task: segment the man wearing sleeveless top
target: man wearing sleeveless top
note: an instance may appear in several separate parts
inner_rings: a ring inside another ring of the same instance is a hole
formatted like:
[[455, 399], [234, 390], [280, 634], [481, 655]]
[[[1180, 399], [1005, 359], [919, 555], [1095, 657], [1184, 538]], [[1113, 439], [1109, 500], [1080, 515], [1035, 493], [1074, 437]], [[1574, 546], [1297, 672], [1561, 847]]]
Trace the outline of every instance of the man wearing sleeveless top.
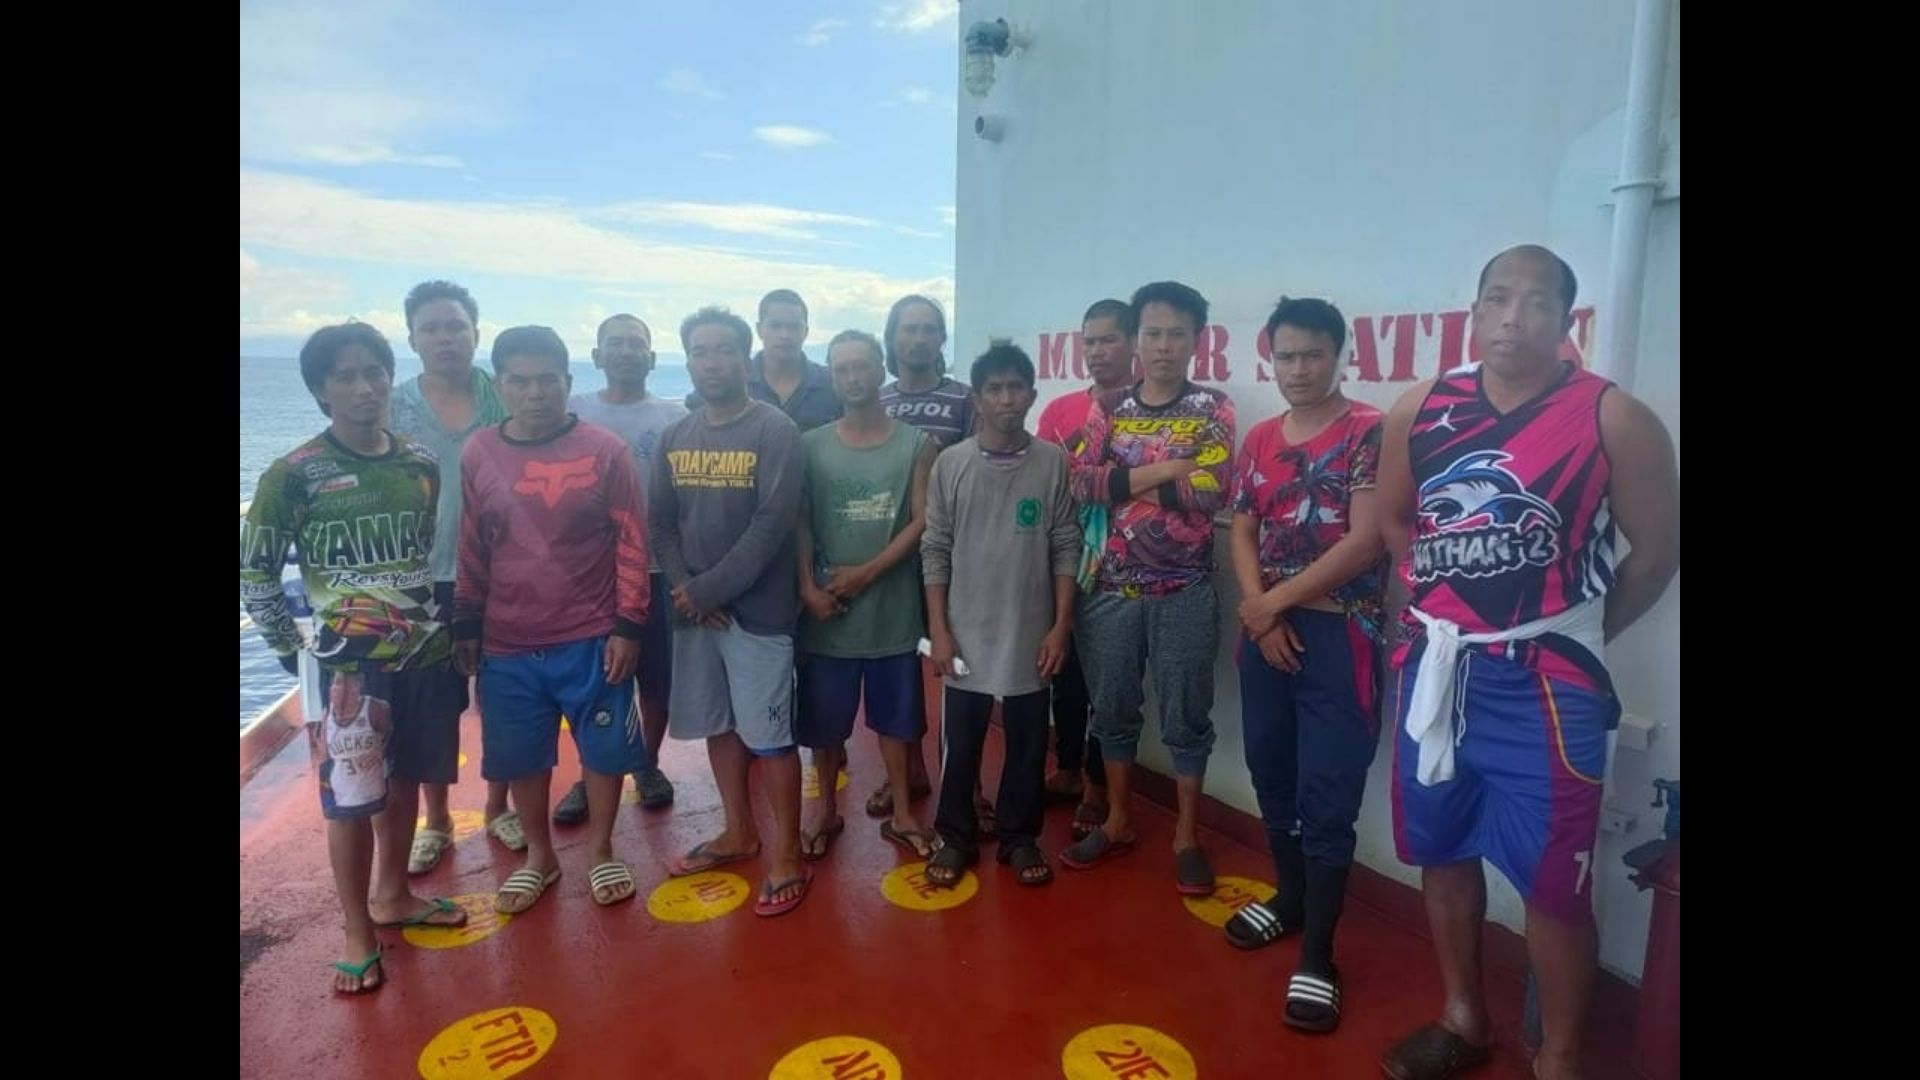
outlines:
[[[1399, 858], [1423, 869], [1423, 887], [1446, 992], [1442, 1016], [1392, 1047], [1381, 1064], [1397, 1080], [1433, 1080], [1488, 1060], [1493, 1035], [1482, 986], [1479, 947], [1486, 900], [1482, 858], [1494, 863], [1526, 900], [1528, 954], [1540, 983], [1544, 1038], [1534, 1062], [1535, 1076], [1557, 1079], [1581, 1076], [1579, 1047], [1597, 958], [1591, 906], [1594, 851], [1610, 731], [1620, 713], [1604, 661], [1604, 646], [1652, 607], [1679, 568], [1678, 466], [1670, 436], [1652, 411], [1611, 383], [1560, 358], [1578, 284], [1570, 267], [1546, 248], [1523, 245], [1498, 255], [1481, 273], [1472, 332], [1482, 362], [1411, 388], [1386, 419], [1378, 493], [1385, 541], [1412, 593], [1389, 687], [1396, 744], [1393, 807]], [[1615, 530], [1628, 539], [1631, 554], [1615, 565]]]

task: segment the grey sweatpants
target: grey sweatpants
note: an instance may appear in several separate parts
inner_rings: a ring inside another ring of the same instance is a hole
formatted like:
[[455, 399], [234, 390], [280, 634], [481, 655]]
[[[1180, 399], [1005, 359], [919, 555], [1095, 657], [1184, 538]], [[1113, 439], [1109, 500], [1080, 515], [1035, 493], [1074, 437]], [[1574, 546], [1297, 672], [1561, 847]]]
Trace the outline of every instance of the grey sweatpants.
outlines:
[[1190, 587], [1164, 596], [1129, 599], [1113, 593], [1082, 594], [1077, 605], [1075, 635], [1093, 709], [1092, 732], [1108, 762], [1132, 762], [1143, 726], [1144, 676], [1150, 672], [1159, 702], [1161, 740], [1170, 752], [1177, 775], [1202, 776], [1215, 738], [1210, 712], [1214, 696], [1214, 667], [1218, 642], [1218, 601], [1210, 575]]

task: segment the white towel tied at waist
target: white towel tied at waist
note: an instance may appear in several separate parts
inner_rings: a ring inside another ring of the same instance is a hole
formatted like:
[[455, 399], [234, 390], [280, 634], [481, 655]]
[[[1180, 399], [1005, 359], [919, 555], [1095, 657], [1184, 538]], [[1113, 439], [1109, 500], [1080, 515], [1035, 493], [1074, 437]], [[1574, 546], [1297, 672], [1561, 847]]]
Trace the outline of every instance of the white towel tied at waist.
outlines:
[[1417, 778], [1422, 785], [1431, 786], [1453, 779], [1455, 739], [1450, 725], [1445, 721], [1462, 645], [1499, 643], [1531, 639], [1552, 633], [1569, 637], [1589, 649], [1596, 659], [1604, 659], [1604, 596], [1586, 602], [1560, 614], [1498, 632], [1463, 634], [1457, 624], [1431, 616], [1412, 605], [1408, 609], [1425, 627], [1427, 642], [1420, 661], [1405, 722], [1406, 733], [1418, 746]]

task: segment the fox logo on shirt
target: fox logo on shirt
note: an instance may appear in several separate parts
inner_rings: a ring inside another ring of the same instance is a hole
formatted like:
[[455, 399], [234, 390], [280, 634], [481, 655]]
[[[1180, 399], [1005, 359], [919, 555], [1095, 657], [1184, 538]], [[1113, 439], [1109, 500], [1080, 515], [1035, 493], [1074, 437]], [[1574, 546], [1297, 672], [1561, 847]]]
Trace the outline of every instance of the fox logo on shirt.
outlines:
[[525, 463], [523, 477], [512, 486], [517, 494], [540, 497], [550, 510], [557, 506], [566, 491], [592, 488], [597, 480], [592, 456], [574, 460], [552, 463], [530, 460]]

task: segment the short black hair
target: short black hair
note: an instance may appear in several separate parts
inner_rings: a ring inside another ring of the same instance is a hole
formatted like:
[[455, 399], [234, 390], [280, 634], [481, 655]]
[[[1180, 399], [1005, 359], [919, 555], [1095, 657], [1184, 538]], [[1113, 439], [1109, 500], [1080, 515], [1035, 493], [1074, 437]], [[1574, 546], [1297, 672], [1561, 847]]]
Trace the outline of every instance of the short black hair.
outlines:
[[1177, 281], [1163, 281], [1145, 285], [1135, 292], [1131, 301], [1131, 314], [1137, 327], [1147, 305], [1156, 302], [1165, 304], [1190, 316], [1196, 334], [1207, 326], [1209, 304], [1197, 290]]
[[516, 326], [501, 332], [495, 339], [491, 351], [492, 365], [496, 374], [502, 374], [506, 360], [513, 356], [534, 356], [554, 361], [564, 373], [569, 371], [569, 354], [564, 342], [552, 328], [538, 325]]
[[806, 303], [795, 291], [783, 288], [771, 291], [761, 298], [758, 308], [757, 319], [764, 320], [769, 306], [776, 303], [797, 305], [802, 309], [803, 319], [811, 319]]
[[826, 357], [830, 365], [832, 350], [840, 344], [851, 342], [863, 343], [871, 350], [875, 363], [884, 367], [885, 361], [885, 349], [881, 342], [868, 332], [855, 329], [848, 329], [840, 332], [832, 338], [827, 347]]
[[[920, 294], [911, 294], [896, 301], [891, 307], [882, 336], [886, 353], [886, 368], [889, 374], [898, 375], [898, 367], [893, 347], [893, 341], [901, 318], [905, 309], [915, 303], [927, 305], [935, 314], [941, 337], [944, 341], [948, 335], [944, 312], [934, 300]], [[944, 372], [944, 362], [938, 365], [938, 370]]]
[[1287, 325], [1311, 332], [1324, 334], [1333, 341], [1336, 360], [1346, 344], [1347, 322], [1337, 307], [1329, 302], [1318, 298], [1290, 298], [1283, 296], [1265, 323], [1264, 335], [1270, 344], [1273, 335], [1280, 326]]
[[1132, 338], [1137, 334], [1137, 319], [1134, 309], [1122, 300], [1109, 298], [1098, 301], [1089, 307], [1083, 317], [1083, 324], [1097, 318], [1110, 318], [1116, 321], [1125, 337]]
[[298, 360], [303, 380], [318, 402], [322, 414], [331, 417], [330, 405], [320, 399], [325, 382], [331, 373], [341, 350], [352, 345], [359, 345], [365, 348], [382, 364], [391, 382], [395, 372], [394, 353], [386, 338], [372, 325], [355, 321], [327, 326], [315, 332], [302, 347]]
[[684, 350], [690, 355], [690, 338], [693, 331], [702, 325], [719, 325], [730, 329], [739, 342], [743, 359], [752, 355], [753, 330], [742, 319], [723, 306], [709, 305], [700, 309], [685, 319], [680, 328], [680, 336]]
[[419, 309], [436, 300], [450, 299], [459, 303], [475, 326], [477, 333], [478, 315], [477, 304], [469, 291], [450, 281], [436, 279], [416, 285], [407, 295], [404, 302], [404, 311], [409, 333], [413, 328], [413, 320]]
[[1570, 313], [1577, 295], [1578, 285], [1577, 277], [1567, 262], [1552, 251], [1542, 246], [1528, 244], [1515, 246], [1497, 254], [1487, 262], [1480, 274], [1476, 288], [1475, 298], [1476, 302], [1485, 288], [1487, 278], [1493, 265], [1502, 258], [1511, 254], [1527, 254], [1550, 260], [1560, 269], [1562, 297], [1565, 312]]
[[596, 345], [603, 340], [609, 327], [616, 322], [629, 321], [637, 323], [645, 330], [650, 345], [653, 335], [651, 329], [645, 321], [634, 315], [625, 313], [619, 313], [608, 317], [601, 322], [596, 331]]
[[996, 375], [1011, 373], [1020, 377], [1030, 389], [1035, 385], [1035, 368], [1027, 353], [1011, 343], [1001, 342], [992, 345], [974, 361], [970, 374], [972, 388], [976, 394], [981, 393], [988, 379]]

